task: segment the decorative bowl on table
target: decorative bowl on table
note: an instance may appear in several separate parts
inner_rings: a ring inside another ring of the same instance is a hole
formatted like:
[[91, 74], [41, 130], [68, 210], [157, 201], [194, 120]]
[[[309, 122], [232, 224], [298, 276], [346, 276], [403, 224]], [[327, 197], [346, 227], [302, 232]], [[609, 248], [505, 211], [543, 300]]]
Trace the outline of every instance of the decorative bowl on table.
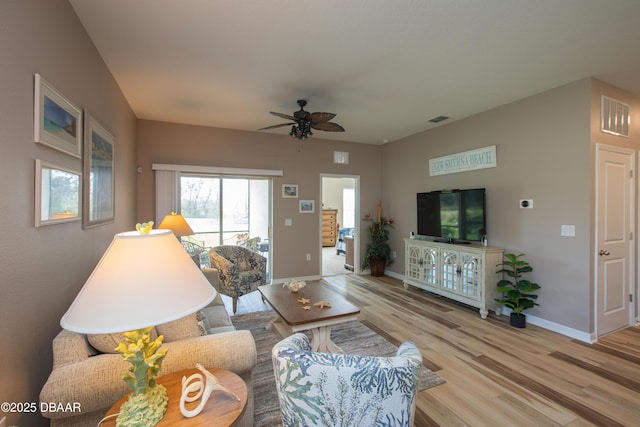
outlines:
[[294, 279], [290, 281], [285, 283], [284, 283], [283, 287], [287, 287], [289, 290], [289, 292], [295, 293], [305, 286], [306, 286], [306, 282], [304, 281], [298, 281]]

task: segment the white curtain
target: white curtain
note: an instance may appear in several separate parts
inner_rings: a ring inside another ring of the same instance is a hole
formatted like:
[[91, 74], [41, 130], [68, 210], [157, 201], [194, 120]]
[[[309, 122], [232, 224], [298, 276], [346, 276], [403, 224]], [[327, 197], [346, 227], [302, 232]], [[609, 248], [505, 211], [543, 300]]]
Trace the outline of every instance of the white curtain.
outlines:
[[156, 190], [156, 227], [159, 225], [164, 217], [172, 212], [180, 212], [180, 172], [172, 170], [155, 170]]

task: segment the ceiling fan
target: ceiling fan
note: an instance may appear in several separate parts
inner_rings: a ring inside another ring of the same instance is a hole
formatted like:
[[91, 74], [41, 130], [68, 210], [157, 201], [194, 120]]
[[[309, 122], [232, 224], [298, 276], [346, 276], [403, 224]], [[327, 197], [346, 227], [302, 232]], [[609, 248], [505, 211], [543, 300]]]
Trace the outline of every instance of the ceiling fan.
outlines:
[[297, 103], [301, 107], [299, 111], [294, 112], [293, 116], [275, 112], [270, 112], [270, 114], [292, 121], [294, 123], [283, 123], [262, 128], [257, 130], [264, 130], [277, 128], [287, 126], [291, 126], [290, 136], [298, 139], [303, 140], [313, 135], [312, 129], [331, 132], [345, 132], [344, 128], [336, 123], [330, 122], [337, 114], [322, 112], [318, 112], [310, 113], [304, 110], [307, 100], [298, 100]]

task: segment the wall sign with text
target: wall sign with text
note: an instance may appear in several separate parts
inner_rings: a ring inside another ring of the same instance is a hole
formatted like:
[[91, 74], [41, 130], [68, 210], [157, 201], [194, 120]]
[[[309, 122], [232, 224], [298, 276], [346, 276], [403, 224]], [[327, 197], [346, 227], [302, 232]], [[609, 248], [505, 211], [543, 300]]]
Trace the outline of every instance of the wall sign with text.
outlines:
[[497, 166], [496, 153], [496, 146], [494, 145], [478, 149], [445, 156], [429, 160], [429, 172], [430, 176], [434, 176], [495, 167]]

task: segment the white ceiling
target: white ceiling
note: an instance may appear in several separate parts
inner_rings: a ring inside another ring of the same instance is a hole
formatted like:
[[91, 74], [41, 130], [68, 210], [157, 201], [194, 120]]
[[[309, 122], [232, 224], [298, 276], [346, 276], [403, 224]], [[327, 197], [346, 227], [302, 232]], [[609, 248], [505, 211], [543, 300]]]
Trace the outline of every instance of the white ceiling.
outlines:
[[[269, 114], [269, 110], [289, 114], [297, 110], [296, 99], [308, 99], [307, 110], [337, 113], [335, 121], [347, 130], [343, 133], [316, 132], [314, 137], [375, 144], [399, 139], [436, 126], [427, 121], [442, 114], [457, 120], [591, 75], [640, 95], [640, 0], [315, 0], [69, 0], [138, 118], [252, 131], [285, 121]], [[261, 132], [288, 134], [289, 127]]]

